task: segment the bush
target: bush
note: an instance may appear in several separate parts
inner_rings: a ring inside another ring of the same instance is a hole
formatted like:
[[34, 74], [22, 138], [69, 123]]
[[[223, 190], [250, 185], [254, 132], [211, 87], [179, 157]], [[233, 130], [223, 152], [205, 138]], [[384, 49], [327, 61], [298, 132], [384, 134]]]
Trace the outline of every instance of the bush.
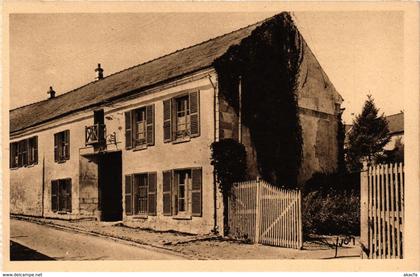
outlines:
[[359, 193], [353, 190], [351, 191], [346, 191], [330, 190], [328, 191], [312, 191], [303, 196], [302, 210], [303, 230], [305, 235], [313, 234], [326, 235], [358, 235], [360, 226], [360, 198]]

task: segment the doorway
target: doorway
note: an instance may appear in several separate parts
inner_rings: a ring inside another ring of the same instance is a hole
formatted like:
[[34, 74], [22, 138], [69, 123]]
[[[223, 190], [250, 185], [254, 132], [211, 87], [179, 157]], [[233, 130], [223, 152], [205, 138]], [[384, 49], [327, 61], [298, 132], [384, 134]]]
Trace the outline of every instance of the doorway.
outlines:
[[123, 213], [122, 204], [122, 161], [121, 152], [113, 152], [109, 153], [104, 153], [99, 155], [98, 168], [98, 177], [99, 199], [99, 207], [101, 211], [101, 221], [118, 221], [122, 220], [122, 211]]

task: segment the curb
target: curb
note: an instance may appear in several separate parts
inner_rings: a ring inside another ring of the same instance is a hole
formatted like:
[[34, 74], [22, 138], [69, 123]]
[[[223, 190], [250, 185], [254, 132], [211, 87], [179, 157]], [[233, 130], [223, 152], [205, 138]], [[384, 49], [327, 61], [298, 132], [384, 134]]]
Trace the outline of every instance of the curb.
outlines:
[[70, 232], [74, 232], [103, 238], [108, 239], [125, 244], [149, 250], [157, 250], [160, 252], [165, 252], [168, 254], [174, 255], [182, 258], [192, 260], [190, 259], [203, 260], [194, 256], [187, 255], [179, 251], [166, 247], [149, 243], [139, 242], [125, 238], [120, 237], [111, 235], [105, 235], [98, 232], [94, 232], [85, 230], [80, 228], [73, 227], [63, 226], [49, 222], [43, 222], [42, 220], [29, 218], [27, 217], [23, 217], [14, 215], [9, 217], [12, 219], [24, 221], [34, 223], [40, 225], [46, 225], [58, 230]]

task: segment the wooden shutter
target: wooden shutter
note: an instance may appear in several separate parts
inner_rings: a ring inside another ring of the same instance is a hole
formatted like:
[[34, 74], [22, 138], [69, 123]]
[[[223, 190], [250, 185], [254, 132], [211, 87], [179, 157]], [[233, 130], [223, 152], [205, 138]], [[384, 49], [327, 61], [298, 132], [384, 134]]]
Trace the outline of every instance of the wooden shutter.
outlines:
[[64, 188], [63, 190], [64, 194], [64, 196], [65, 202], [64, 200], [65, 206], [64, 204], [63, 210], [67, 212], [71, 212], [72, 211], [72, 207], [71, 186], [71, 179], [64, 179], [66, 180], [62, 180]]
[[34, 164], [38, 163], [38, 137], [36, 136], [34, 137], [33, 138], [33, 162]]
[[172, 215], [172, 171], [164, 171], [163, 174], [163, 215]]
[[17, 151], [16, 143], [10, 143], [10, 168], [15, 168], [16, 166], [16, 149]]
[[200, 131], [199, 102], [199, 93], [200, 92], [196, 91], [195, 92], [191, 92], [189, 95], [190, 115], [190, 127], [191, 137], [196, 137], [200, 135]]
[[55, 135], [54, 133], [54, 160], [55, 162], [59, 161], [59, 137], [57, 132]]
[[28, 156], [28, 164], [36, 164], [38, 161], [38, 157], [37, 140], [37, 136], [36, 136], [29, 139]]
[[21, 157], [20, 166], [24, 166], [28, 165], [28, 145], [29, 141], [26, 139], [21, 141], [20, 142], [20, 149]]
[[167, 100], [164, 100], [163, 103], [163, 128], [164, 138], [164, 142], [170, 142], [172, 139], [172, 114], [171, 99]]
[[132, 215], [133, 211], [132, 210], [132, 200], [133, 202], [132, 195], [132, 175], [126, 175], [125, 178], [125, 209], [126, 215]]
[[58, 210], [58, 205], [59, 181], [57, 180], [52, 180], [51, 183], [51, 209], [54, 213], [55, 212]]
[[157, 176], [156, 172], [150, 172], [152, 173], [148, 173], [148, 215], [156, 215], [157, 197], [156, 198], [157, 192]]
[[175, 172], [173, 172], [172, 179], [173, 180], [172, 185], [172, 214], [174, 215], [178, 214], [178, 194], [179, 174]]
[[132, 111], [127, 111], [129, 112], [125, 112], [125, 148], [127, 149], [131, 149], [133, 146], [132, 141], [133, 143], [132, 136], [133, 138], [132, 121]]
[[67, 130], [65, 131], [64, 132], [64, 144], [66, 147], [65, 146], [65, 151], [64, 156], [65, 154], [65, 160], [69, 160], [70, 158], [70, 132], [71, 131]]
[[191, 194], [192, 202], [191, 200], [192, 206], [192, 216], [201, 216], [202, 214], [202, 169], [200, 168], [195, 168], [191, 170], [192, 172], [192, 177]]
[[154, 111], [155, 107], [154, 104], [153, 104], [146, 107], [146, 137], [147, 145], [151, 146], [154, 145], [154, 129], [155, 120]]

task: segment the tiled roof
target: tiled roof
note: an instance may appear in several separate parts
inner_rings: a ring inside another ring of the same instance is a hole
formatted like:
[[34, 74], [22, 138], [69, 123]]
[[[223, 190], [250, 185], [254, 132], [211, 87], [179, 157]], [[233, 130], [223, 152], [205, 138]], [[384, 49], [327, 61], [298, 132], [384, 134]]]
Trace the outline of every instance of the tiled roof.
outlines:
[[214, 60], [224, 54], [230, 46], [241, 43], [240, 41], [250, 35], [253, 30], [264, 22], [260, 22], [249, 26], [190, 47], [182, 49], [172, 53], [136, 66], [121, 71], [108, 76], [103, 79], [90, 83], [56, 97], [14, 109], [10, 111], [10, 132], [12, 133], [47, 121], [62, 116], [115, 99], [125, 96], [136, 91], [140, 91], [170, 80], [202, 69], [211, 67]]
[[404, 132], [404, 113], [402, 112], [400, 113], [388, 116], [386, 116], [386, 118], [388, 122], [388, 127], [391, 134], [395, 133], [399, 133]]

